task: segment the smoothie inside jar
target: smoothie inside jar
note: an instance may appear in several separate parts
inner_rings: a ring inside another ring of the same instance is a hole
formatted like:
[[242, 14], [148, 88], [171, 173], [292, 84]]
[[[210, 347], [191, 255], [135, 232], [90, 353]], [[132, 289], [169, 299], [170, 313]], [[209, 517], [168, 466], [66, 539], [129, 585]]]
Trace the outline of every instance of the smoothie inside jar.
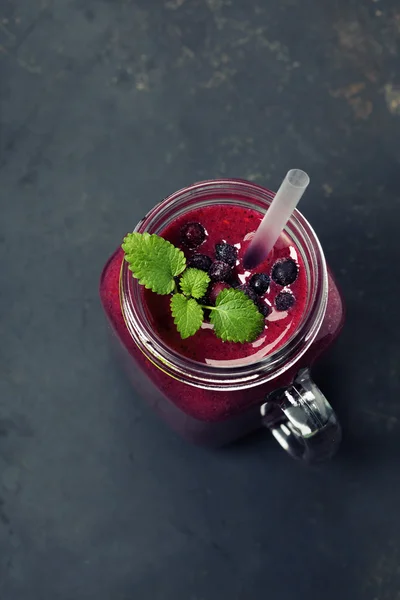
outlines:
[[[182, 339], [174, 324], [170, 309], [170, 296], [161, 296], [142, 288], [142, 297], [151, 326], [165, 344], [178, 353], [192, 360], [215, 367], [235, 367], [258, 361], [279, 349], [291, 338], [302, 320], [307, 300], [307, 276], [301, 253], [287, 234], [283, 232], [266, 260], [253, 270], [246, 271], [243, 266], [243, 257], [248, 246], [263, 217], [262, 213], [244, 206], [220, 203], [198, 207], [182, 214], [176, 218], [158, 233], [173, 244], [181, 248], [188, 259], [200, 253], [208, 256], [212, 261], [216, 260], [216, 244], [227, 243], [237, 248], [237, 259], [231, 275], [227, 283], [235, 287], [248, 285], [252, 276], [257, 273], [266, 273], [270, 278], [270, 283], [266, 292], [258, 296], [258, 300], [268, 314], [265, 319], [265, 328], [256, 340], [250, 343], [222, 342], [214, 333], [211, 324], [205, 319], [200, 330], [187, 339]], [[194, 249], [188, 248], [182, 241], [182, 230], [186, 223], [201, 223], [206, 231], [205, 241]], [[280, 269], [274, 266], [293, 266], [294, 262], [297, 268], [295, 280], [287, 284], [284, 277], [279, 277]], [[290, 296], [290, 307], [285, 310], [285, 301]]]

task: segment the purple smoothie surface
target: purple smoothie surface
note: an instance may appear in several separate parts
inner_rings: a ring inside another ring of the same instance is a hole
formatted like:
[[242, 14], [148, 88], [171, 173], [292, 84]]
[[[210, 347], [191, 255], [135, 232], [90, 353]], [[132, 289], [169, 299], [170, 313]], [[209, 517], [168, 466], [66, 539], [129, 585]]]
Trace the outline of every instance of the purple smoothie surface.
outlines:
[[[255, 210], [231, 204], [214, 204], [194, 209], [181, 215], [164, 228], [159, 234], [183, 250], [187, 259], [198, 253], [208, 255], [212, 260], [216, 260], [216, 245], [225, 242], [237, 247], [237, 260], [233, 270], [232, 280], [241, 285], [247, 285], [251, 277], [256, 273], [266, 273], [269, 277], [275, 264], [283, 259], [291, 259], [297, 264], [298, 272], [296, 280], [288, 286], [280, 285], [271, 279], [269, 289], [259, 299], [269, 307], [269, 313], [265, 320], [265, 329], [253, 343], [223, 342], [215, 336], [211, 325], [206, 321], [195, 335], [183, 340], [177, 330], [172, 318], [169, 306], [170, 296], [161, 296], [143, 288], [143, 298], [152, 327], [165, 344], [181, 355], [198, 362], [218, 367], [240, 366], [259, 360], [275, 351], [285, 344], [298, 327], [303, 315], [307, 294], [307, 283], [305, 269], [300, 253], [286, 234], [281, 235], [267, 259], [253, 270], [246, 271], [243, 266], [243, 257], [254, 233], [262, 220], [263, 215]], [[181, 233], [188, 222], [200, 222], [207, 232], [205, 241], [199, 246], [193, 249], [182, 243]], [[287, 292], [294, 295], [294, 304], [287, 310], [277, 310], [275, 302], [280, 292]]]

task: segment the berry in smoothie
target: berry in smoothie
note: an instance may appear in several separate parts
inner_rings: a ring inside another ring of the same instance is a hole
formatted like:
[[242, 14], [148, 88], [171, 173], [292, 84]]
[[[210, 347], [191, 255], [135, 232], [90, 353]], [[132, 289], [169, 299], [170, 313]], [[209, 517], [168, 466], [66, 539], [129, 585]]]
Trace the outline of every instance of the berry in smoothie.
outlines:
[[210, 268], [212, 263], [212, 259], [208, 256], [204, 254], [197, 253], [188, 259], [187, 266], [193, 268], [199, 269], [208, 272]]
[[261, 313], [265, 318], [269, 316], [271, 313], [272, 308], [270, 304], [264, 299], [258, 301], [258, 308]]
[[232, 273], [232, 267], [227, 263], [220, 260], [215, 260], [212, 264], [209, 270], [209, 275], [212, 281], [221, 282], [227, 281], [230, 277]]
[[195, 248], [199, 246], [203, 243], [206, 238], [206, 232], [204, 228], [200, 223], [196, 222], [188, 222], [183, 225], [181, 229], [181, 242], [189, 248]]
[[286, 311], [293, 307], [295, 303], [295, 297], [292, 292], [282, 291], [276, 296], [275, 301], [275, 305], [277, 310], [280, 311]]
[[232, 245], [224, 242], [216, 244], [215, 249], [215, 255], [217, 260], [222, 261], [233, 267], [236, 263], [238, 250]]
[[278, 284], [282, 286], [286, 286], [294, 283], [297, 277], [298, 273], [298, 267], [296, 263], [293, 259], [289, 258], [288, 259], [280, 260], [275, 263], [272, 269], [271, 278]]
[[265, 273], [256, 273], [250, 277], [249, 284], [250, 288], [258, 295], [261, 296], [267, 292], [270, 284], [270, 277]]
[[257, 294], [251, 286], [246, 284], [244, 284], [239, 287], [240, 291], [241, 290], [251, 299], [256, 306], [258, 306], [259, 298]]

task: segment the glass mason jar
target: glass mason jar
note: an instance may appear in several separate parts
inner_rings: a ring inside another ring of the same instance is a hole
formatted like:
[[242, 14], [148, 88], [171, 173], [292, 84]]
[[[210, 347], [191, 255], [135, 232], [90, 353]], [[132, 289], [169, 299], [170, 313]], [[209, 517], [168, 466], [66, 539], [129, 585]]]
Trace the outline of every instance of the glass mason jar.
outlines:
[[[343, 324], [344, 312], [341, 296], [326, 263], [318, 238], [305, 218], [296, 210], [284, 230], [302, 256], [306, 271], [307, 297], [302, 319], [296, 331], [284, 345], [260, 360], [239, 366], [216, 367], [194, 361], [173, 351], [157, 336], [148, 319], [142, 302], [141, 287], [131, 274], [119, 248], [109, 260], [102, 273], [100, 293], [104, 309], [111, 325], [116, 346], [124, 366], [136, 389], [173, 428], [190, 441], [212, 445], [223, 445], [261, 427], [268, 428], [284, 449], [295, 457], [310, 461], [321, 460], [333, 455], [340, 441], [340, 427], [331, 406], [310, 377], [310, 367], [315, 360], [336, 338]], [[272, 192], [255, 184], [241, 180], [224, 179], [196, 183], [173, 194], [154, 207], [136, 226], [136, 232], [159, 233], [176, 217], [198, 207], [217, 203], [239, 205], [265, 213], [274, 196]]]

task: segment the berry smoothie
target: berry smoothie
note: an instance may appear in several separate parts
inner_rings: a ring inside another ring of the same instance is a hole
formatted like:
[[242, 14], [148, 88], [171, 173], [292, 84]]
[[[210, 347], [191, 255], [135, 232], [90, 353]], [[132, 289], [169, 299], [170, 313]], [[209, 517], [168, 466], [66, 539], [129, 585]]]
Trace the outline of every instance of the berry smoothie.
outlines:
[[112, 255], [103, 269], [100, 286], [101, 300], [113, 333], [115, 347], [136, 390], [175, 430], [191, 441], [214, 446], [228, 443], [262, 426], [259, 407], [278, 390], [291, 385], [300, 369], [309, 368], [318, 356], [329, 347], [340, 331], [344, 318], [342, 300], [334, 280], [326, 266], [317, 238], [305, 219], [298, 213], [294, 216], [288, 232], [281, 235], [267, 260], [251, 272], [243, 269], [243, 256], [273, 196], [271, 192], [254, 184], [238, 180], [219, 180], [199, 183], [175, 193], [157, 206], [138, 224], [136, 231], [154, 233], [163, 237], [184, 251], [188, 266], [207, 271], [211, 281], [205, 297], [201, 299], [202, 306], [213, 306], [220, 291], [227, 287], [240, 288], [254, 302], [265, 319], [265, 327], [255, 341], [246, 343], [224, 342], [216, 336], [209, 321], [206, 308], [202, 327], [192, 336], [182, 340], [170, 315], [170, 296], [158, 295], [140, 286], [129, 270], [121, 247]]
[[[186, 339], [182, 339], [173, 321], [169, 307], [170, 297], [157, 295], [143, 288], [143, 300], [155, 331], [171, 349], [188, 358], [214, 367], [241, 366], [261, 359], [285, 344], [297, 328], [303, 315], [307, 290], [306, 274], [301, 255], [287, 235], [282, 235], [266, 260], [252, 271], [245, 271], [242, 262], [244, 254], [263, 216], [260, 212], [243, 207], [223, 204], [217, 204], [194, 209], [188, 214], [181, 215], [161, 231], [160, 235], [184, 251], [189, 265], [207, 270], [212, 279], [205, 302], [212, 304], [214, 293], [231, 286], [241, 289], [251, 298], [265, 315], [265, 328], [256, 341], [244, 343], [222, 342], [215, 334], [207, 319], [195, 335]], [[197, 239], [184, 241], [187, 233], [196, 232], [196, 226], [205, 233]], [[224, 269], [226, 265], [231, 267], [225, 275], [214, 273], [219, 266]]]

